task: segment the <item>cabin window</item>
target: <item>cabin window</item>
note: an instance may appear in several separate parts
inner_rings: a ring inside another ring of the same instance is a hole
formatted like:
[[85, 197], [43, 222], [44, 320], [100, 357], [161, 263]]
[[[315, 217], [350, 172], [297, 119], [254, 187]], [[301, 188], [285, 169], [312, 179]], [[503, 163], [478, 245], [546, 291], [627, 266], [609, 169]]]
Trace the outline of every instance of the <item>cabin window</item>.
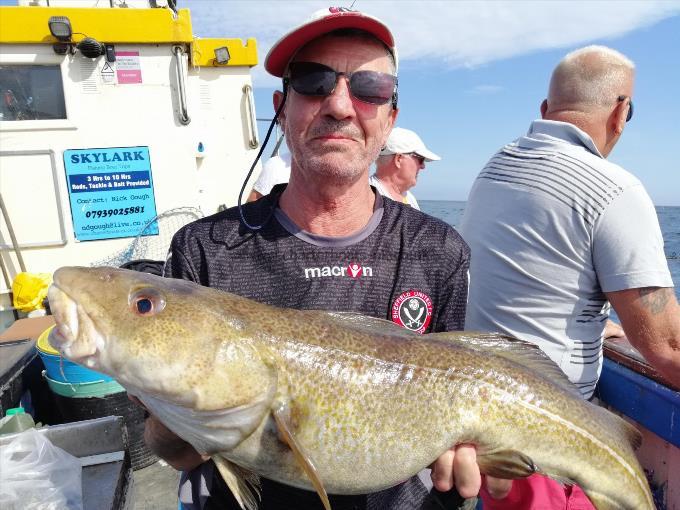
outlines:
[[66, 112], [61, 71], [60, 65], [0, 65], [0, 121], [45, 120], [66, 119]]

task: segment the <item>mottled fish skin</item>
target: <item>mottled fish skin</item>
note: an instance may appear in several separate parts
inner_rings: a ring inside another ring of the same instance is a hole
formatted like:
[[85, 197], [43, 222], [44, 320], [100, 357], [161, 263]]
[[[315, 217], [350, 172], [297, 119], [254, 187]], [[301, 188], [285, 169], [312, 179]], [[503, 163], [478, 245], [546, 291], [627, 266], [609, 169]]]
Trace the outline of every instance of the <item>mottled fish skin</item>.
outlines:
[[[271, 479], [312, 490], [310, 481], [281, 437], [270, 411], [275, 406], [285, 407], [290, 430], [315, 466], [327, 493], [352, 494], [371, 492], [397, 484], [427, 466], [452, 444], [476, 443], [480, 459], [501, 452], [521, 452], [541, 472], [578, 483], [599, 509], [654, 510], [650, 491], [629, 439], [634, 435], [620, 419], [580, 398], [535, 370], [475, 344], [478, 340], [498, 338], [500, 345], [511, 341], [490, 334], [444, 333], [421, 336], [376, 319], [358, 319], [350, 314], [280, 309], [187, 282], [111, 268], [62, 268], [55, 273], [49, 301], [62, 330], [52, 336], [65, 356], [113, 376], [133, 394], [149, 395], [171, 410], [166, 416], [184, 412], [185, 424], [165, 423], [204, 453], [219, 453], [233, 463]], [[201, 416], [210, 416], [210, 428], [237, 424], [236, 440], [225, 450], [216, 439], [202, 437]], [[160, 311], [144, 316], [133, 310], [138, 296], [150, 296]]]

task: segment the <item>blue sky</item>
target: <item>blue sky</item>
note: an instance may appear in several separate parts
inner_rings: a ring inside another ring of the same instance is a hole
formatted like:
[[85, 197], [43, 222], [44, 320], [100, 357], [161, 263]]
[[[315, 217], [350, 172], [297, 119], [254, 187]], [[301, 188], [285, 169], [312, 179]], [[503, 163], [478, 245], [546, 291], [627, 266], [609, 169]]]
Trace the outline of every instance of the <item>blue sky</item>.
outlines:
[[[539, 111], [553, 67], [568, 51], [589, 44], [606, 44], [624, 53], [636, 63], [635, 114], [610, 158], [640, 178], [656, 205], [680, 205], [680, 165], [675, 155], [680, 139], [680, 2], [673, 1], [467, 2], [357, 1], [354, 7], [382, 18], [395, 33], [400, 56], [400, 112], [397, 124], [417, 131], [428, 146], [444, 159], [430, 165], [421, 174], [414, 192], [418, 199], [464, 200], [480, 168], [499, 147], [524, 133]], [[204, 36], [257, 37], [261, 62], [273, 41], [327, 3], [314, 1], [248, 2], [188, 0], [179, 4], [191, 8], [195, 34]], [[278, 84], [258, 66], [253, 71], [258, 117], [272, 117], [271, 93]]]
[[[680, 166], [676, 154], [680, 139], [680, 0], [520, 0], [468, 1], [354, 0], [354, 7], [383, 19], [395, 34], [400, 57], [399, 88], [400, 112], [397, 125], [416, 130], [430, 148], [444, 159], [431, 164], [422, 172], [414, 192], [418, 199], [464, 200], [479, 170], [499, 147], [525, 133], [531, 121], [539, 115], [539, 106], [544, 97], [553, 67], [568, 51], [590, 44], [604, 44], [623, 52], [636, 63], [635, 115], [609, 158], [635, 174], [644, 184], [656, 205], [680, 205]], [[275, 40], [314, 12], [336, 2], [312, 0], [178, 0], [179, 7], [191, 9], [194, 34], [201, 37], [257, 38], [260, 63]], [[261, 63], [252, 70], [258, 117], [272, 117], [271, 95], [279, 81], [266, 74]], [[16, 0], [0, 0], [0, 5], [14, 5]], [[349, 6], [353, 1], [345, 0], [339, 5]], [[94, 0], [83, 0], [82, 5], [92, 4]]]

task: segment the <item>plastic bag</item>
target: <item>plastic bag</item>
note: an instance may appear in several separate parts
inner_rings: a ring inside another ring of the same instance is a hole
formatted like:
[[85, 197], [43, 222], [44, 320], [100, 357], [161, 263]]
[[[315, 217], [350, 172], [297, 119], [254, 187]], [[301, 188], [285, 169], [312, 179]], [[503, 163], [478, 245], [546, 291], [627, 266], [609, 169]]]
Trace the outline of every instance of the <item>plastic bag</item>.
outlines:
[[54, 445], [43, 434], [32, 428], [24, 431], [8, 444], [0, 447], [0, 509], [8, 510], [83, 510], [81, 477], [82, 469], [80, 460]]
[[23, 312], [27, 313], [37, 309], [43, 309], [43, 302], [47, 294], [49, 286], [52, 282], [52, 275], [49, 273], [32, 273], [22, 272], [17, 274], [12, 284], [13, 300], [14, 307]]

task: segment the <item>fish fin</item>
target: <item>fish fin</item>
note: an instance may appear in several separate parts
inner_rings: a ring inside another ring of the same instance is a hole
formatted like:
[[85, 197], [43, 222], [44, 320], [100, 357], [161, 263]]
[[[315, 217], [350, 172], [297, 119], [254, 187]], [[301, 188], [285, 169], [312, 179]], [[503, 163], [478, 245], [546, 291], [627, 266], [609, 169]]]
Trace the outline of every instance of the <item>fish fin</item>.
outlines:
[[258, 506], [258, 502], [261, 498], [260, 493], [260, 484], [259, 477], [253, 473], [231, 462], [219, 455], [212, 455], [212, 459], [219, 471], [227, 486], [239, 504], [242, 510], [257, 510]]
[[509, 336], [498, 333], [464, 331], [462, 332], [443, 332], [426, 335], [427, 339], [436, 340], [470, 349], [491, 353], [520, 365], [531, 370], [579, 399], [583, 398], [579, 390], [567, 377], [557, 364], [552, 361], [539, 347], [532, 343]]
[[[581, 393], [558, 366], [534, 344], [506, 335], [499, 333], [468, 331], [453, 331], [427, 334], [424, 338], [495, 354], [537, 372], [558, 386], [581, 399]], [[423, 340], [423, 337], [389, 320], [366, 316], [353, 312], [325, 312], [331, 320], [341, 321], [343, 328], [349, 328], [368, 333], [379, 333], [402, 337], [416, 337]]]
[[460, 507], [458, 507], [458, 510], [475, 510], [477, 506], [478, 500], [477, 496], [472, 498], [469, 498], [464, 501]]
[[290, 447], [297, 461], [301, 466], [307, 475], [319, 496], [326, 510], [331, 510], [331, 508], [326, 491], [318, 475], [318, 473], [310, 457], [305, 452], [303, 448], [296, 440], [290, 426], [290, 414], [288, 404], [279, 402], [274, 408], [272, 412], [277, 426], [280, 438]]
[[549, 474], [544, 472], [539, 469], [537, 473], [548, 477], [563, 486], [570, 485], [577, 485], [575, 481], [569, 478], [553, 474]]
[[[394, 322], [384, 319], [362, 315], [356, 312], [337, 311], [331, 312], [324, 312], [331, 320], [340, 321], [343, 328], [347, 328], [354, 329], [371, 334], [378, 333], [421, 338], [419, 334], [400, 326]], [[318, 311], [313, 312], [318, 314]]]
[[520, 452], [513, 450], [500, 450], [492, 452], [477, 454], [477, 462], [483, 474], [499, 478], [510, 479], [514, 479], [527, 477], [539, 471], [530, 457]]
[[595, 413], [599, 414], [600, 418], [604, 421], [614, 430], [618, 432], [627, 439], [629, 443], [634, 449], [638, 449], [642, 443], [642, 435], [638, 429], [627, 421], [608, 410], [607, 408], [592, 404]]
[[478, 498], [469, 498], [462, 502], [464, 503], [458, 507], [458, 510], [475, 510], [476, 507], [477, 509]]
[[[499, 333], [468, 331], [429, 333], [424, 338], [462, 347], [491, 353], [509, 360], [540, 374], [546, 379], [573, 395], [581, 399], [582, 395], [576, 386], [569, 380], [561, 369], [546, 355], [535, 344]], [[350, 328], [366, 333], [381, 333], [393, 336], [424, 339], [423, 337], [389, 320], [366, 316], [353, 312], [325, 312], [331, 320], [341, 321], [343, 328]]]

